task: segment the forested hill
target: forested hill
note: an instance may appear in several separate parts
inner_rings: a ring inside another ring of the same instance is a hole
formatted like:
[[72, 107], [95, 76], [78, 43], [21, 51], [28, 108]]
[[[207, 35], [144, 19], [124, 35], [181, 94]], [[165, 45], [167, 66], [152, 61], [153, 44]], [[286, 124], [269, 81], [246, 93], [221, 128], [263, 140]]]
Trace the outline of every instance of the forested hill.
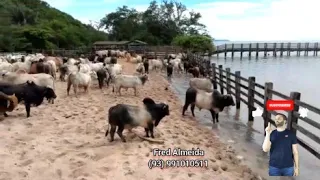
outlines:
[[0, 0], [0, 51], [21, 51], [33, 49], [53, 49], [60, 48], [71, 49], [89, 46], [95, 41], [107, 39], [107, 35], [103, 32], [98, 31], [89, 25], [85, 25], [71, 16], [52, 7], [48, 3], [38, 0]]

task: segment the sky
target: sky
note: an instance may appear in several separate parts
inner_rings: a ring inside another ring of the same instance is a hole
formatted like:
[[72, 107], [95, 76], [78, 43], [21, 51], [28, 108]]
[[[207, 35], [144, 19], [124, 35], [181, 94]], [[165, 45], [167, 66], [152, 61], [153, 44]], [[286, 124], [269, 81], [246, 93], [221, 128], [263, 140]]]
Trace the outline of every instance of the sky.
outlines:
[[[216, 39], [227, 39], [233, 41], [308, 41], [320, 40], [320, 26], [318, 25], [320, 18], [319, 8], [320, 6], [320, 0], [195, 0], [179, 0], [186, 6], [188, 10], [193, 10], [201, 13], [202, 17], [200, 22], [206, 25], [210, 35]], [[106, 14], [115, 11], [120, 6], [126, 5], [143, 12], [148, 6], [151, 0], [62, 0], [44, 0], [52, 6], [71, 15], [75, 18], [87, 24], [91, 21], [99, 22]]]

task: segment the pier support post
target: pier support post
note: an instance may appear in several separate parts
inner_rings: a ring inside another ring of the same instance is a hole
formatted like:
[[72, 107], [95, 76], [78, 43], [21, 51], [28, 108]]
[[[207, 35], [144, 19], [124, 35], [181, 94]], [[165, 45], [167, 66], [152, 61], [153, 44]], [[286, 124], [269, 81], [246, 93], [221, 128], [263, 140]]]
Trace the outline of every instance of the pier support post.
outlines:
[[[264, 105], [265, 105], [263, 114], [264, 122], [264, 128], [265, 130], [268, 125], [269, 119], [271, 122], [271, 113], [267, 111], [266, 106], [267, 105], [267, 101], [272, 99], [272, 94], [271, 90], [273, 89], [273, 83], [271, 82], [267, 82], [265, 83], [264, 94]], [[264, 132], [264, 136], [266, 135]]]
[[291, 50], [291, 45], [290, 41], [287, 45], [287, 56], [290, 56], [291, 54], [292, 48]]
[[264, 57], [267, 57], [267, 43], [264, 43]]
[[309, 43], [305, 43], [305, 51], [304, 56], [308, 56], [309, 48]]
[[277, 57], [277, 43], [274, 43], [273, 46], [273, 56], [276, 57]]
[[220, 65], [218, 66], [219, 70], [219, 79], [220, 93], [223, 94], [224, 94], [223, 81], [223, 65]]
[[241, 75], [240, 71], [236, 71], [235, 74], [236, 75], [235, 78], [235, 83], [236, 81], [235, 86], [235, 90], [236, 98], [235, 96], [236, 100], [236, 109], [240, 109], [240, 101], [241, 103], [240, 96], [240, 87], [241, 87], [240, 85], [241, 81], [240, 77]]
[[231, 56], [233, 60], [234, 57], [234, 44], [232, 44], [231, 51], [232, 55]]
[[252, 48], [252, 44], [250, 42], [249, 47], [249, 59], [251, 59]]
[[252, 115], [252, 111], [256, 110], [255, 109], [254, 104], [254, 99], [255, 83], [255, 77], [249, 77], [248, 88], [248, 109], [249, 121], [253, 121], [254, 119], [254, 117]]
[[[296, 128], [294, 128], [298, 123], [298, 118], [294, 116], [295, 111], [297, 113], [299, 109], [299, 106], [295, 104], [294, 103], [294, 108], [292, 112], [291, 110], [288, 114], [287, 128], [290, 130], [292, 130], [296, 135]], [[298, 92], [291, 92], [290, 95], [290, 99], [294, 101], [299, 100], [300, 100], [301, 94]]]
[[297, 56], [300, 57], [301, 49], [301, 43], [298, 43], [297, 48]]
[[258, 59], [259, 53], [259, 49], [260, 51], [259, 47], [259, 43], [256, 43], [256, 59]]
[[241, 44], [240, 53], [240, 60], [242, 60], [243, 56], [243, 44]]
[[224, 53], [224, 57], [226, 60], [227, 54], [227, 44], [225, 44]]
[[284, 45], [284, 43], [281, 43], [280, 50], [280, 57], [283, 57]]

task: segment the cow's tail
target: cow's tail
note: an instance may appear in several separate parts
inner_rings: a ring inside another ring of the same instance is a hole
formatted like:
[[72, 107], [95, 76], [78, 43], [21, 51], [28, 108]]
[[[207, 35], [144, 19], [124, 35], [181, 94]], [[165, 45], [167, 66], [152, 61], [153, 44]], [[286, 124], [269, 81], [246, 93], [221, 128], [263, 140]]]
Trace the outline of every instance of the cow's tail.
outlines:
[[108, 136], [110, 124], [108, 123], [107, 129], [105, 135], [106, 138]]

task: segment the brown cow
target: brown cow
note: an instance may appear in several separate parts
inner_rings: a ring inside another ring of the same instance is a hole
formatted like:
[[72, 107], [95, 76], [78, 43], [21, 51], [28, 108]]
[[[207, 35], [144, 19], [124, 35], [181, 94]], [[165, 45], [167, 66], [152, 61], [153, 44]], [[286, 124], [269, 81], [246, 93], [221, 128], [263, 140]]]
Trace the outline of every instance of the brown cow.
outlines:
[[7, 116], [6, 112], [11, 112], [16, 108], [18, 104], [18, 100], [16, 96], [14, 95], [16, 94], [10, 95], [8, 95], [0, 91], [0, 112], [2, 112], [6, 118], [8, 115]]
[[45, 73], [51, 75], [53, 77], [55, 77], [55, 72], [53, 72], [53, 69], [51, 64], [43, 61], [43, 59], [40, 59], [37, 63], [37, 61], [32, 62], [31, 65], [29, 74]]

